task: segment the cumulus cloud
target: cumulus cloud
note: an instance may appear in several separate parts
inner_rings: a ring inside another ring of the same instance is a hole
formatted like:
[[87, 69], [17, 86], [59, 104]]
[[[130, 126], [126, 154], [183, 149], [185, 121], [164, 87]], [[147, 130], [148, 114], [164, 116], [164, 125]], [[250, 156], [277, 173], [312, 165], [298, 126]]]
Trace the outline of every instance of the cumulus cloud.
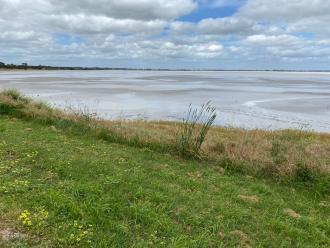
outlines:
[[117, 19], [109, 17], [104, 16], [86, 15], [82, 14], [70, 15], [64, 14], [62, 15], [53, 15], [49, 16], [48, 20], [54, 28], [60, 31], [67, 31], [75, 33], [85, 34], [92, 33], [102, 33], [106, 32], [117, 33], [125, 33], [129, 32], [140, 33], [148, 33], [159, 32], [164, 29], [168, 22], [159, 19], [155, 20], [144, 21], [132, 19]]
[[170, 24], [170, 30], [175, 33], [178, 34], [186, 33], [189, 32], [193, 32], [195, 29], [195, 24], [194, 24], [190, 22], [175, 21]]
[[222, 7], [235, 6], [239, 6], [244, 4], [246, 0], [230, 0], [232, 1], [224, 0], [214, 0], [213, 2], [212, 0], [211, 6], [216, 7]]
[[140, 1], [132, 0], [97, 0], [99, 1], [91, 0], [50, 0], [50, 2], [54, 8], [58, 11], [73, 14], [80, 14], [82, 13], [96, 15], [102, 15], [118, 19], [150, 20], [159, 19], [166, 20], [170, 20], [189, 13], [197, 7], [196, 1], [188, 0], [138, 0]]
[[201, 58], [214, 58], [218, 57], [222, 55], [224, 51], [224, 47], [220, 43], [216, 42], [183, 43], [177, 43], [174, 41], [169, 39], [151, 40], [141, 39], [132, 41], [132, 37], [120, 38], [120, 42], [118, 42], [118, 37], [110, 37], [110, 39], [106, 39], [106, 41], [102, 43], [95, 45], [96, 50], [101, 51], [100, 55], [103, 56], [106, 54], [113, 56], [117, 58], [128, 58], [132, 57], [137, 58], [149, 58], [147, 59], [156, 58], [178, 58], [182, 59]]
[[[185, 67], [189, 68], [193, 61], [205, 64], [212, 68], [218, 68], [225, 64], [221, 62], [226, 60], [226, 65], [234, 67], [238, 63], [242, 63], [248, 68], [254, 68], [253, 61], [270, 61], [274, 58], [274, 67], [280, 65], [280, 60], [299, 59], [315, 59], [329, 65], [330, 47], [329, 37], [330, 33], [330, 0], [280, 0], [276, 1], [260, 0], [112, 0], [0, 0], [0, 60], [19, 62], [25, 61], [38, 64], [42, 62], [79, 64], [83, 61], [103, 61], [105, 66], [107, 61], [123, 60], [130, 61], [151, 61], [144, 67], [155, 67], [162, 62], [170, 60], [167, 65], [172, 68], [180, 61], [184, 61]], [[233, 13], [223, 17], [221, 10], [226, 8], [233, 9]], [[209, 17], [204, 13], [208, 10], [214, 14]], [[219, 11], [219, 17], [215, 16], [213, 8]], [[192, 20], [183, 17], [187, 15], [194, 16]]]
[[298, 37], [290, 35], [285, 34], [279, 35], [265, 35], [261, 34], [259, 35], [252, 35], [247, 37], [245, 41], [248, 43], [260, 46], [279, 46], [283, 47], [290, 46], [294, 46], [302, 43], [302, 42]]
[[301, 47], [296, 49], [292, 49], [275, 47], [269, 47], [267, 48], [270, 53], [274, 56], [286, 59], [289, 58], [319, 58], [326, 57], [330, 56], [330, 48], [323, 48], [312, 46], [307, 46], [305, 47]]
[[329, 16], [330, 2], [329, 0], [278, 0], [274, 1], [264, 0], [249, 0], [240, 10], [241, 15], [255, 19], [267, 21], [271, 20], [284, 21], [300, 21], [298, 20], [314, 17], [318, 17]]
[[0, 18], [2, 21], [7, 20], [9, 27], [15, 24], [20, 24], [24, 29], [37, 27], [46, 30], [50, 28], [57, 31], [96, 32], [140, 32], [161, 31], [166, 23], [182, 15], [187, 14], [196, 8], [197, 4], [191, 0], [139, 0], [141, 1], [125, 0], [118, 1], [112, 0], [99, 0], [95, 1], [87, 0], [74, 0], [70, 1], [58, 0], [0, 0]]
[[254, 24], [251, 20], [247, 19], [231, 17], [226, 17], [228, 18], [211, 18], [205, 19], [201, 21], [197, 24], [197, 29], [200, 33], [211, 34], [226, 34], [224, 35], [250, 32], [253, 28]]
[[6, 31], [1, 33], [0, 34], [0, 40], [8, 42], [13, 41], [27, 41], [35, 38], [36, 36], [35, 32], [31, 31], [18, 31], [20, 32], [14, 31]]
[[289, 31], [295, 32], [300, 31], [325, 32], [330, 33], [330, 27], [325, 23], [329, 23], [330, 19], [330, 0], [289, 0], [291, 1], [283, 0], [272, 1], [266, 0], [250, 0], [239, 10], [239, 15], [248, 18], [258, 21], [279, 23], [281, 25], [285, 25]]

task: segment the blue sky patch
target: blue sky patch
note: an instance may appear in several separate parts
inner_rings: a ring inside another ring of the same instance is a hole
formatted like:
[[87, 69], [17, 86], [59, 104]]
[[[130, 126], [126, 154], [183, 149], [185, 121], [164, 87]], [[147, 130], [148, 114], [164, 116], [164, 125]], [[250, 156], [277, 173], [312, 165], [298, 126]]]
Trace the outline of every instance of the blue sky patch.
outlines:
[[221, 18], [231, 16], [237, 12], [239, 8], [239, 6], [226, 6], [218, 8], [203, 7], [203, 6], [198, 9], [192, 13], [190, 14], [179, 18], [179, 21], [198, 22], [206, 18]]
[[69, 45], [75, 43], [80, 44], [84, 42], [84, 41], [81, 37], [77, 36], [73, 36], [66, 34], [62, 33], [60, 34], [56, 34], [55, 37], [56, 42], [61, 45]]
[[306, 39], [313, 39], [315, 38], [315, 34], [311, 32], [300, 32], [296, 34], [294, 35], [296, 35]]

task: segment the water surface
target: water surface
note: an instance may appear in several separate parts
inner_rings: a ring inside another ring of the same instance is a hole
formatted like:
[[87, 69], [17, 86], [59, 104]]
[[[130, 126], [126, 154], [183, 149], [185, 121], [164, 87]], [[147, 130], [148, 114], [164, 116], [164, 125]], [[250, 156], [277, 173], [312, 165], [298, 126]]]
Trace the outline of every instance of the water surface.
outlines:
[[190, 103], [197, 106], [210, 100], [217, 107], [218, 115], [216, 124], [226, 126], [242, 127], [250, 129], [254, 128], [271, 129], [296, 128], [326, 132], [330, 132], [330, 73], [294, 72], [206, 72], [148, 71], [15, 71], [9, 72], [1, 71], [0, 76], [0, 88], [16, 88], [28, 95], [48, 102], [61, 108], [70, 106], [78, 108], [86, 108], [109, 119], [123, 118], [132, 119], [163, 119], [177, 120], [182, 118]]

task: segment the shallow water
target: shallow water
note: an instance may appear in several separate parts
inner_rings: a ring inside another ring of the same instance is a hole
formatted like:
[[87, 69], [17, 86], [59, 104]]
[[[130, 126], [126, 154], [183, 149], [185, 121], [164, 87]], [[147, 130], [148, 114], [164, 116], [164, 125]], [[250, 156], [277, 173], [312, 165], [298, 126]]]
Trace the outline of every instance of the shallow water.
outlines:
[[121, 118], [134, 119], [165, 119], [176, 120], [182, 118], [190, 103], [197, 106], [210, 100], [217, 109], [218, 113], [216, 124], [226, 126], [241, 127], [250, 129], [254, 128], [271, 129], [296, 128], [326, 132], [330, 132], [330, 73], [294, 72], [208, 72], [132, 71], [18, 71], [9, 72], [1, 71], [0, 76], [0, 88], [16, 88], [26, 94], [39, 99], [47, 101], [61, 108], [72, 107], [83, 109], [87, 108], [90, 112], [96, 112], [106, 118], [111, 119]]

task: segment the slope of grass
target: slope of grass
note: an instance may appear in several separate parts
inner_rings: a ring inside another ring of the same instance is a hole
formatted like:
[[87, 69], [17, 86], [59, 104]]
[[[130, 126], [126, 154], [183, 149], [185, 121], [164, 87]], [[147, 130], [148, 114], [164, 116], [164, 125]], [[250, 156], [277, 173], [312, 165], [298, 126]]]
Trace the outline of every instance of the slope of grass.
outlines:
[[[215, 127], [210, 129], [205, 141], [202, 145], [203, 154], [202, 158], [213, 164], [219, 164], [233, 170], [251, 174], [263, 178], [267, 177], [282, 181], [290, 181], [313, 182], [321, 178], [325, 181], [329, 180], [330, 170], [330, 134], [308, 132], [296, 130], [269, 131], [257, 130], [248, 130]], [[11, 90], [0, 93], [0, 114], [6, 114], [18, 118], [37, 122], [46, 125], [53, 125], [55, 128], [76, 134], [91, 137], [95, 137], [102, 140], [128, 145], [134, 147], [147, 148], [151, 150], [180, 156], [182, 149], [177, 141], [183, 126], [179, 123], [162, 121], [158, 122], [134, 121], [108, 121], [100, 119], [88, 112], [64, 112], [50, 107], [43, 103], [39, 103], [20, 95], [16, 90]]]
[[136, 148], [125, 145], [111, 143], [92, 137], [75, 135], [70, 132], [61, 131], [50, 126], [30, 121], [25, 121], [0, 114], [0, 240], [0, 247], [235, 247], [330, 247], [330, 198], [328, 192], [319, 190], [312, 183], [309, 188], [296, 184], [286, 185], [230, 172], [218, 166], [211, 165], [206, 162], [186, 161], [169, 154], [161, 154], [146, 148]]

